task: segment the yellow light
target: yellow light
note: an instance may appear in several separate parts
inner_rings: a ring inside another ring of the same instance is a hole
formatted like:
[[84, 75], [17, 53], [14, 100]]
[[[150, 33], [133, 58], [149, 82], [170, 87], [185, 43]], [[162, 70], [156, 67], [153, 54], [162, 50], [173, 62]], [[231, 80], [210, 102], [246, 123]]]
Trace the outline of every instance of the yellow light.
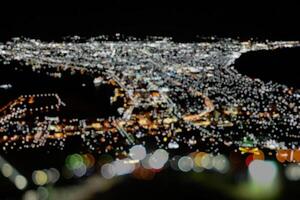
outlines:
[[197, 153], [194, 159], [195, 165], [198, 167], [202, 167], [202, 159], [205, 154], [206, 156], [206, 153], [204, 152], [200, 152], [198, 153]]
[[37, 185], [43, 185], [47, 183], [48, 179], [47, 173], [45, 173], [45, 172], [41, 170], [36, 170], [38, 171], [34, 171], [32, 176], [33, 182]]
[[92, 123], [91, 127], [92, 125], [92, 129], [93, 128], [98, 130], [101, 129], [101, 124], [99, 123]]

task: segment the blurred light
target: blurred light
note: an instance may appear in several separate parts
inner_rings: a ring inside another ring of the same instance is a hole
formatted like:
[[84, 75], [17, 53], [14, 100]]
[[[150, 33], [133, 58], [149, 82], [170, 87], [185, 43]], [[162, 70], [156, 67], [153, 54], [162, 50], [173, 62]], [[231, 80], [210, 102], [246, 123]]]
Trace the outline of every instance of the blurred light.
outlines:
[[207, 154], [204, 152], [200, 152], [196, 154], [194, 158], [194, 162], [197, 167], [202, 167], [201, 161], [202, 163], [202, 157]]
[[45, 200], [49, 199], [48, 196], [49, 198], [49, 193], [47, 189], [44, 187], [39, 187], [37, 190], [38, 195], [38, 199], [41, 200]]
[[245, 163], [248, 167], [250, 164], [254, 159], [253, 158], [253, 154], [250, 154], [250, 156], [249, 154], [245, 160]]
[[81, 156], [82, 155], [76, 154], [72, 154], [74, 155], [69, 155], [66, 159], [66, 166], [70, 169], [72, 170], [80, 168], [83, 164], [84, 166], [83, 159]]
[[168, 160], [169, 156], [168, 152], [166, 152], [166, 151], [162, 149], [160, 149], [156, 150], [153, 154], [149, 159], [149, 164], [151, 168], [155, 169], [159, 169], [163, 168], [163, 167]]
[[1, 169], [2, 174], [6, 177], [10, 177], [13, 173], [13, 169], [11, 165], [7, 163], [4, 163]]
[[73, 170], [73, 174], [77, 177], [81, 177], [85, 175], [87, 171], [86, 165], [83, 164], [81, 165], [78, 167], [77, 167]]
[[143, 160], [146, 156], [146, 150], [144, 146], [140, 145], [136, 145], [134, 146], [129, 150], [129, 154], [132, 159], [137, 160]]
[[204, 171], [204, 168], [202, 167], [200, 167], [194, 164], [193, 169], [193, 171], [199, 173]]
[[293, 157], [296, 162], [300, 162], [300, 150], [298, 149], [297, 149], [293, 151]]
[[82, 157], [85, 165], [86, 165], [87, 168], [89, 168], [93, 167], [95, 163], [95, 159], [93, 155], [91, 154], [84, 154]]
[[48, 182], [51, 183], [55, 183], [59, 180], [60, 176], [60, 174], [58, 170], [54, 168], [49, 168], [51, 169], [47, 170], [46, 171], [48, 178]]
[[152, 155], [153, 154], [147, 154], [145, 158], [141, 161], [142, 166], [146, 169], [151, 169], [151, 167], [149, 163], [149, 160]]
[[11, 165], [3, 158], [0, 155], [0, 166], [2, 174], [6, 177], [13, 183], [14, 183], [17, 188], [21, 190], [25, 189], [28, 183], [26, 178], [22, 175]]
[[275, 164], [273, 162], [269, 161], [258, 160], [254, 160], [250, 163], [249, 168], [249, 173], [254, 183], [265, 186], [271, 185], [277, 175], [277, 168]]
[[214, 157], [213, 156], [212, 164], [215, 169], [221, 173], [226, 173], [229, 169], [229, 163], [226, 157], [222, 155], [218, 155]]
[[127, 161], [131, 160], [129, 159], [125, 159], [123, 160], [117, 160], [113, 162], [113, 164], [116, 175], [123, 175], [128, 174], [133, 172], [135, 168], [135, 165]]
[[279, 149], [276, 154], [276, 157], [279, 162], [283, 163], [288, 160], [289, 156], [289, 152], [288, 150], [280, 149]]
[[202, 157], [201, 162], [201, 166], [206, 169], [210, 169], [214, 166], [212, 164], [212, 160], [213, 156], [210, 154], [206, 154]]
[[24, 194], [23, 199], [24, 200], [39, 200], [39, 197], [36, 191], [32, 190], [29, 190]]
[[190, 171], [193, 167], [194, 166], [193, 159], [190, 157], [188, 156], [184, 156], [180, 158], [178, 162], [178, 166], [181, 171], [186, 172]]
[[115, 175], [115, 170], [113, 165], [109, 163], [104, 164], [101, 168], [101, 174], [104, 178], [109, 179], [113, 178]]
[[41, 185], [39, 186], [46, 184], [48, 180], [48, 178], [47, 173], [41, 170], [37, 170], [33, 172], [32, 177], [33, 182], [37, 185]]
[[17, 175], [15, 178], [15, 186], [20, 190], [21, 190], [25, 189], [27, 185], [27, 181], [25, 177], [21, 175]]
[[264, 152], [261, 150], [257, 150], [257, 151], [253, 153], [253, 159], [256, 160], [264, 160], [265, 158]]
[[287, 179], [292, 181], [296, 181], [300, 180], [300, 166], [296, 164], [292, 164], [288, 165], [285, 169], [285, 174]]

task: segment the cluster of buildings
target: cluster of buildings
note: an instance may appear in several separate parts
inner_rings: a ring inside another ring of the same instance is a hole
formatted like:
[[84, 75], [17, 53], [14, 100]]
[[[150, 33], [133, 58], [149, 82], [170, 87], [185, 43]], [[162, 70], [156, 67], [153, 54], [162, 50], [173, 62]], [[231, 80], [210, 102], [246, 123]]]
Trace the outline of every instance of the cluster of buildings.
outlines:
[[[223, 39], [209, 42], [193, 43], [176, 43], [169, 40], [141, 41], [110, 41], [91, 39], [84, 42], [42, 42], [38, 40], [17, 38], [5, 44], [0, 44], [0, 55], [3, 63], [17, 60], [24, 63], [33, 70], [53, 77], [60, 78], [62, 73], [79, 74], [88, 74], [94, 77], [95, 87], [105, 83], [114, 86], [114, 94], [111, 98], [111, 105], [121, 99], [122, 105], [118, 107], [119, 116], [112, 116], [106, 119], [97, 117], [93, 120], [77, 119], [62, 119], [58, 110], [56, 118], [48, 118], [46, 113], [32, 121], [26, 121], [26, 116], [35, 111], [40, 112], [52, 108], [57, 109], [61, 106], [68, 106], [55, 94], [50, 97], [56, 99], [56, 103], [47, 107], [27, 106], [31, 100], [36, 100], [35, 96], [23, 96], [1, 109], [0, 124], [0, 142], [5, 144], [2, 149], [7, 150], [7, 144], [11, 143], [18, 146], [18, 140], [29, 147], [52, 144], [63, 148], [65, 139], [70, 136], [79, 135], [89, 150], [99, 153], [111, 152], [117, 156], [126, 155], [130, 147], [139, 143], [150, 149], [158, 148], [184, 152], [193, 151], [205, 151], [217, 154], [223, 147], [255, 147], [271, 149], [292, 149], [299, 148], [299, 132], [300, 126], [299, 103], [300, 95], [299, 91], [280, 84], [268, 83], [242, 75], [234, 69], [233, 63], [243, 52], [265, 49], [271, 50], [278, 48], [299, 46], [300, 42], [270, 42], [260, 43], [251, 41], [243, 42], [230, 39]], [[51, 96], [44, 95], [46, 99]]]

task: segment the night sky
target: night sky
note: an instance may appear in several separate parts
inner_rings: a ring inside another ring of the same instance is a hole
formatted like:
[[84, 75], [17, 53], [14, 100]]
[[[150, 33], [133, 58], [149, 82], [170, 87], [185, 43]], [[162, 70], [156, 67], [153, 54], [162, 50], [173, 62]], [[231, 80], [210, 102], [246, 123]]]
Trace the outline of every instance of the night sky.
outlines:
[[56, 40], [68, 35], [77, 35], [89, 37], [101, 34], [110, 34], [118, 32], [139, 37], [147, 35], [160, 35], [171, 36], [181, 40], [190, 40], [197, 35], [204, 36], [216, 35], [222, 37], [234, 37], [239, 36], [246, 39], [252, 37], [275, 39], [299, 39], [300, 33], [297, 25], [299, 17], [298, 6], [290, 3], [286, 1], [278, 3], [267, 4], [255, 3], [255, 1], [242, 1], [238, 4], [231, 2], [222, 3], [215, 1], [192, 3], [188, 1], [182, 1], [179, 3], [172, 2], [167, 3], [148, 1], [131, 2], [118, 0], [120, 1], [100, 1], [96, 4], [88, 1], [83, 1], [79, 3], [72, 1], [62, 3], [53, 1], [35, 3], [26, 1], [22, 2], [12, 1], [8, 5], [1, 2], [0, 22], [1, 28], [0, 37], [2, 41], [10, 38], [14, 36], [25, 36], [50, 40]]

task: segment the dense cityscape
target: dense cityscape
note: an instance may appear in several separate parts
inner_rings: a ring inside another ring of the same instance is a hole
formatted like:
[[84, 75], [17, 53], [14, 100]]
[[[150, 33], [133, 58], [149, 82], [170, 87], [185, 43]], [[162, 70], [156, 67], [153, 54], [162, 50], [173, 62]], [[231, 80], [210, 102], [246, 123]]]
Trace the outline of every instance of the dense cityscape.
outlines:
[[[279, 83], [267, 82], [240, 74], [234, 67], [235, 61], [245, 52], [264, 50], [272, 51], [281, 48], [292, 48], [300, 46], [298, 41], [259, 42], [254, 40], [244, 41], [211, 38], [197, 43], [178, 43], [169, 38], [152, 38], [145, 40], [129, 39], [112, 41], [103, 36], [83, 40], [76, 36], [65, 42], [45, 42], [38, 40], [22, 38], [16, 38], [4, 44], [0, 44], [0, 61], [8, 67], [13, 67], [16, 71], [25, 69], [56, 79], [64, 79], [70, 76], [81, 76], [90, 78], [94, 88], [105, 88], [113, 94], [103, 98], [109, 98], [108, 113], [85, 117], [67, 114], [71, 109], [59, 92], [24, 93], [8, 100], [0, 106], [0, 143], [3, 155], [10, 152], [51, 146], [63, 151], [66, 141], [73, 137], [79, 137], [84, 145], [84, 153], [71, 155], [66, 158], [65, 176], [83, 177], [96, 163], [96, 157], [108, 153], [112, 158], [109, 162], [101, 163], [100, 169], [102, 177], [110, 179], [116, 176], [132, 173], [141, 178], [147, 179], [167, 166], [182, 172], [212, 170], [222, 174], [228, 172], [232, 164], [229, 158], [232, 152], [247, 155], [246, 163], [254, 180], [260, 184], [266, 184], [266, 177], [262, 180], [257, 172], [260, 167], [272, 172], [274, 166], [264, 159], [267, 157], [284, 164], [300, 162], [299, 135], [300, 123], [299, 108], [300, 90]], [[55, 169], [33, 171], [32, 180], [38, 186], [57, 182], [59, 172]], [[25, 189], [27, 184], [12, 168], [5, 160], [0, 160], [0, 167], [7, 178], [13, 176], [12, 180], [20, 190]], [[297, 164], [287, 165], [286, 174], [288, 179], [300, 180], [300, 168]], [[0, 85], [0, 92], [13, 90], [15, 84], [8, 82]], [[90, 87], [87, 83], [80, 83], [80, 87], [85, 88]]]

